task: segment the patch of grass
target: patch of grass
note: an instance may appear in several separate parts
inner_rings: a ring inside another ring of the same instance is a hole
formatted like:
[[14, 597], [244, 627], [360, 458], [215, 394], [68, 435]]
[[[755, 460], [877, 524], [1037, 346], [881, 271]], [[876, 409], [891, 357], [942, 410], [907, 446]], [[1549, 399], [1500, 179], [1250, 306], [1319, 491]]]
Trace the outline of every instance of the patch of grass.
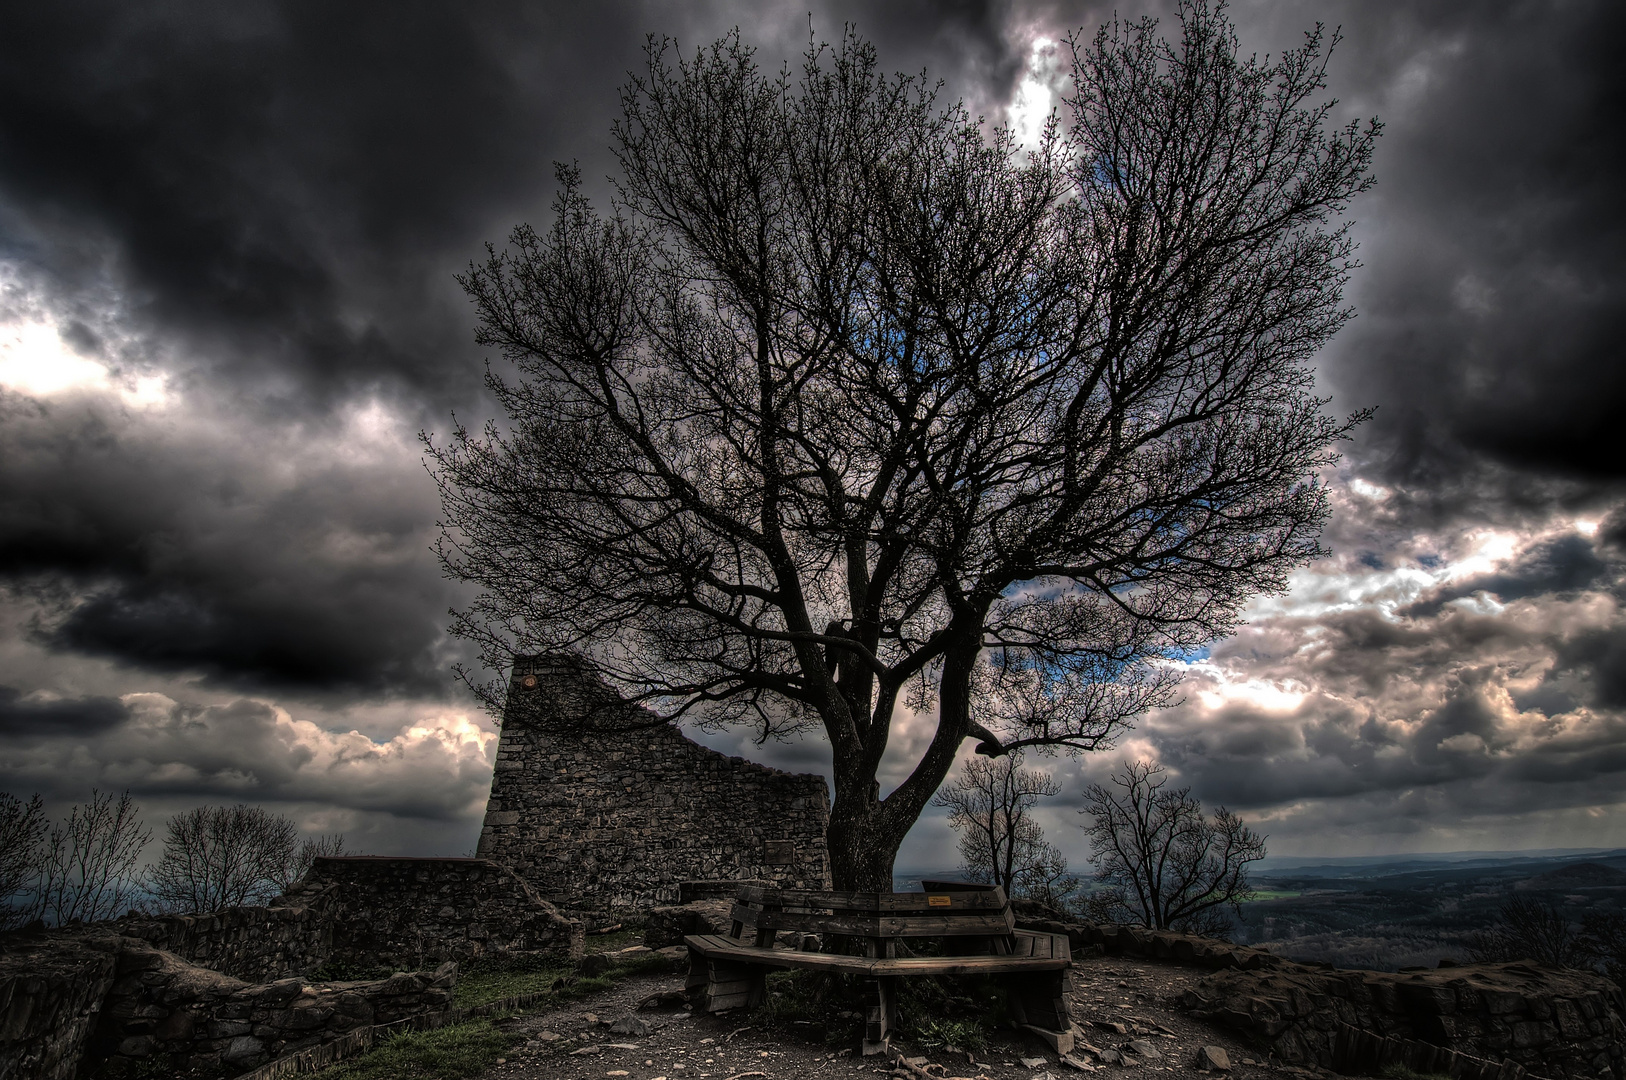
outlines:
[[928, 1017], [916, 1023], [914, 1032], [915, 1040], [924, 1048], [929, 1050], [950, 1049], [962, 1051], [981, 1052], [987, 1045], [987, 1032], [976, 1021], [944, 1019]]
[[517, 1037], [497, 1029], [490, 1020], [482, 1018], [462, 1024], [453, 1025], [430, 1031], [402, 1033], [364, 1053], [320, 1072], [321, 1080], [470, 1080], [486, 1072], [515, 1042]]
[[1258, 889], [1250, 892], [1243, 898], [1245, 902], [1255, 902], [1299, 898], [1303, 892], [1294, 890], [1266, 889]]
[[615, 980], [651, 972], [670, 972], [671, 960], [656, 953], [648, 953], [614, 961], [602, 975], [580, 978], [570, 970], [555, 963], [525, 959], [468, 962], [460, 971], [453, 997], [454, 1006], [472, 1008], [510, 997], [536, 993], [548, 993], [558, 1001], [570, 1000], [610, 988]]
[[548, 992], [563, 978], [568, 976], [567, 968], [517, 965], [511, 966], [471, 965], [471, 969], [460, 973], [453, 995], [453, 1005], [460, 1008], [472, 1008], [519, 995]]
[[607, 934], [586, 936], [583, 947], [588, 954], [614, 951], [634, 945], [642, 944], [645, 930], [642, 925], [625, 925], [620, 930]]
[[609, 970], [615, 977], [627, 977], [635, 975], [653, 973], [669, 973], [673, 971], [673, 960], [654, 952], [636, 955], [615, 961]]
[[[405, 1034], [317, 1074], [324, 1080], [462, 1080], [482, 1074], [514, 1043], [512, 1038], [492, 1025], [492, 1018], [485, 1017], [432, 1031]], [[473, 1008], [520, 995], [536, 993], [546, 995], [531, 1008], [544, 1009], [611, 989], [618, 980], [647, 971], [671, 971], [671, 961], [656, 954], [643, 954], [612, 964], [604, 974], [583, 978], [560, 966], [530, 959], [469, 961], [460, 971], [452, 1002], [458, 1008]]]

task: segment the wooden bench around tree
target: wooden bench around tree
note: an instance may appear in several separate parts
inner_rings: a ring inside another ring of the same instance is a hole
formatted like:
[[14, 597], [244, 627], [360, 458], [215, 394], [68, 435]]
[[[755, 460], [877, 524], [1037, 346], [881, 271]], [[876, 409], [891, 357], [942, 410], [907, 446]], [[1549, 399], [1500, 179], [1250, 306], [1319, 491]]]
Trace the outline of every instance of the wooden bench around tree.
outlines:
[[[687, 935], [690, 963], [687, 988], [692, 1004], [708, 1013], [765, 1002], [765, 976], [770, 969], [800, 969], [856, 973], [866, 977], [867, 1018], [863, 1049], [865, 1055], [886, 1051], [894, 1021], [894, 987], [898, 977], [926, 975], [993, 975], [1005, 982], [1014, 1019], [1063, 1054], [1073, 1047], [1072, 1023], [1065, 1001], [1065, 971], [1072, 963], [1066, 935], [1018, 930], [1006, 896], [1001, 888], [953, 882], [925, 882], [926, 891], [908, 893], [799, 891], [748, 886], [739, 888], [729, 935]], [[908, 941], [939, 940], [944, 955], [916, 956]], [[852, 953], [856, 942], [863, 955]]]

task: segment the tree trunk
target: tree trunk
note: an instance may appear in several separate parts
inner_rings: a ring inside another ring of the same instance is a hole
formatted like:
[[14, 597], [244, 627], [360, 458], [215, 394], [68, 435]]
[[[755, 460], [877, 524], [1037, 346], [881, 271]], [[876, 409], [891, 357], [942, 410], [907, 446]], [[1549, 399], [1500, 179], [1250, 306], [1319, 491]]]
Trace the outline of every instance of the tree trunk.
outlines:
[[872, 795], [868, 792], [855, 798], [847, 796], [838, 788], [827, 831], [832, 887], [844, 891], [893, 891], [893, 869], [897, 854], [912, 822], [898, 828]]

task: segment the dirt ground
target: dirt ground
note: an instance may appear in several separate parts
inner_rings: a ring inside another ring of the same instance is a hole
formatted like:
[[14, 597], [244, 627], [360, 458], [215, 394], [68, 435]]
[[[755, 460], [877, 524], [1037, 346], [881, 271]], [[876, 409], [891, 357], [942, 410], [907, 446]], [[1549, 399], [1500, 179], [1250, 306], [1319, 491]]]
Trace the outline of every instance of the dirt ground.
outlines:
[[[682, 974], [639, 976], [561, 1010], [535, 1013], [504, 1022], [504, 1027], [524, 1038], [505, 1059], [484, 1075], [484, 1080], [594, 1080], [625, 1077], [629, 1080], [789, 1080], [805, 1077], [920, 1076], [919, 1072], [897, 1067], [893, 1055], [861, 1058], [854, 1049], [835, 1053], [811, 1030], [806, 1041], [756, 1031], [741, 1014], [696, 1015], [669, 998], [667, 1005], [637, 1009], [651, 995], [682, 990]], [[1133, 1041], [1152, 1045], [1159, 1056], [1123, 1054], [1126, 1064], [1097, 1065], [1091, 1070], [1132, 1080], [1136, 1074], [1167, 1073], [1183, 1080], [1216, 1080], [1215, 1074], [1199, 1072], [1195, 1065], [1201, 1046], [1219, 1046], [1228, 1052], [1233, 1080], [1273, 1080], [1314, 1075], [1308, 1071], [1259, 1062], [1260, 1054], [1221, 1029], [1185, 1016], [1174, 1004], [1183, 990], [1207, 973], [1201, 970], [1153, 961], [1093, 957], [1077, 960], [1068, 977], [1073, 1018], [1083, 1032], [1082, 1042], [1100, 1051], [1121, 1050]], [[1057, 1080], [1081, 1074], [1032, 1037], [1015, 1031], [1002, 1033], [977, 1055], [904, 1049], [912, 1066], [936, 1077], [1043, 1080], [1047, 1072]], [[1100, 1059], [1081, 1045], [1074, 1057], [1094, 1065]], [[655, 1028], [642, 1036], [629, 1016]]]

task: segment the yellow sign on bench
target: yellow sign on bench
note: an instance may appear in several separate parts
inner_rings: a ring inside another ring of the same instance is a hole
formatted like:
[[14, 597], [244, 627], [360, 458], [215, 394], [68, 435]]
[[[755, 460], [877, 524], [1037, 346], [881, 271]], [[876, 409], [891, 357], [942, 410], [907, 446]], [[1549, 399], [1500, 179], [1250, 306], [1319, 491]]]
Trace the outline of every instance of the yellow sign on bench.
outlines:
[[931, 907], [947, 907], [952, 906], [952, 898], [948, 896], [928, 896], [928, 905]]

